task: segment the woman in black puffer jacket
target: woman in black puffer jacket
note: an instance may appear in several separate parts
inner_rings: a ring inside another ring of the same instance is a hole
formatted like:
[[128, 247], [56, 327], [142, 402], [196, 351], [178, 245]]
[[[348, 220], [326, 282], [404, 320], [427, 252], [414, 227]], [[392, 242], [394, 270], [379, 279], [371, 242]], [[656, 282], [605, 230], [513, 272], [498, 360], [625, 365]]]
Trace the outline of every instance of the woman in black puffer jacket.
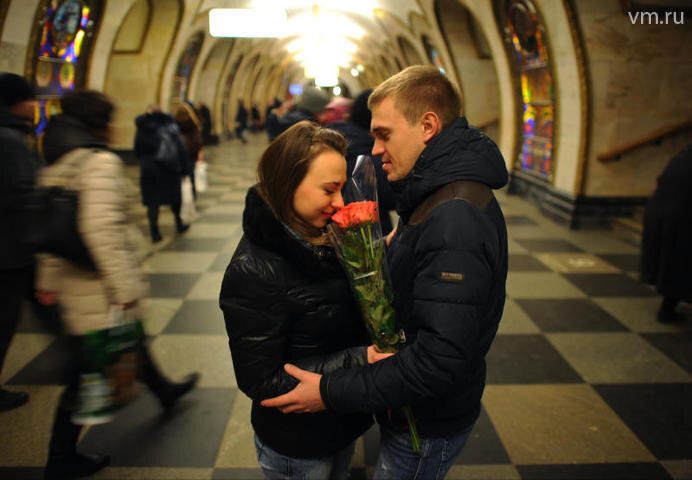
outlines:
[[305, 120], [291, 127], [274, 141], [263, 154], [258, 167], [259, 183], [248, 191], [243, 219], [244, 234], [225, 273], [220, 296], [220, 306], [223, 310], [238, 387], [253, 400], [252, 419], [259, 462], [267, 478], [346, 478], [355, 440], [373, 423], [368, 414], [339, 414], [329, 411], [312, 414], [283, 414], [277, 409], [261, 407], [261, 400], [289, 392], [298, 382], [283, 370], [284, 364], [291, 363], [316, 373], [329, 373], [339, 369], [364, 365], [368, 362], [367, 335], [346, 278], [323, 230], [331, 214], [344, 204], [339, 191], [346, 180], [345, 141], [342, 135]]

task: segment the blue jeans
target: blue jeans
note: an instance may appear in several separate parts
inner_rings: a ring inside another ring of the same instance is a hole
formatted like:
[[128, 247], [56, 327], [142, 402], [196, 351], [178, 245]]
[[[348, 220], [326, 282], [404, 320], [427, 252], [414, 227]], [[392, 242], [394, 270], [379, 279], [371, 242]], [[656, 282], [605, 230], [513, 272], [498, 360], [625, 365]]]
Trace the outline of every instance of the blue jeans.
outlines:
[[381, 427], [381, 438], [379, 454], [373, 480], [414, 480], [443, 479], [454, 463], [456, 457], [460, 454], [470, 435], [472, 426], [457, 435], [445, 438], [420, 438], [420, 444], [421, 448], [419, 453], [413, 453], [409, 431], [394, 431]]
[[318, 458], [296, 458], [283, 455], [273, 450], [265, 444], [255, 434], [254, 438], [258, 461], [266, 480], [282, 480], [286, 479], [297, 480], [346, 480], [349, 475], [349, 464], [355, 450], [355, 441], [342, 450], [331, 456]]

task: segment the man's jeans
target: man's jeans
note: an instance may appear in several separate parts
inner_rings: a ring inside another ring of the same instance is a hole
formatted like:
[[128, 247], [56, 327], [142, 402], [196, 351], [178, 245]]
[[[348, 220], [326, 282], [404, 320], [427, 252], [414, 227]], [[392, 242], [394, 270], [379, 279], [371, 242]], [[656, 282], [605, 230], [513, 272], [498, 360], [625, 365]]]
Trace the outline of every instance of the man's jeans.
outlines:
[[255, 445], [259, 464], [266, 480], [282, 480], [286, 479], [297, 480], [344, 480], [348, 478], [349, 464], [355, 450], [355, 441], [342, 450], [331, 456], [319, 458], [298, 458], [285, 456], [273, 450], [265, 444], [255, 435]]
[[381, 441], [377, 465], [373, 480], [414, 480], [443, 479], [454, 463], [456, 457], [460, 454], [470, 435], [473, 425], [459, 434], [445, 438], [420, 438], [421, 449], [419, 453], [413, 452], [410, 436], [408, 431], [395, 432], [381, 427]]

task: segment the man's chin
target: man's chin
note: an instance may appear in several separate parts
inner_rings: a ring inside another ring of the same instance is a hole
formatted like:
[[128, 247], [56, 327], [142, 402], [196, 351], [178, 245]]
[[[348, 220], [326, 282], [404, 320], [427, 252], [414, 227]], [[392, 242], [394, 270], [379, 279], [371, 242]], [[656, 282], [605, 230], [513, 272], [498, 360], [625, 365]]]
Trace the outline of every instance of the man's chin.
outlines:
[[397, 181], [401, 179], [402, 177], [394, 173], [395, 172], [391, 172], [387, 174], [387, 181], [390, 183], [392, 183]]

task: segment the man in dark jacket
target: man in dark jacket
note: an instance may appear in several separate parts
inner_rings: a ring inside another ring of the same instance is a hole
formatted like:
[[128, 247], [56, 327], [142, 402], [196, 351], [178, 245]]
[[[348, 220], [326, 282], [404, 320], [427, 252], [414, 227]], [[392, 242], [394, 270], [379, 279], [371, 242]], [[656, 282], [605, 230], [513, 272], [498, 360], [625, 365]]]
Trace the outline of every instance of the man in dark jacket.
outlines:
[[278, 119], [278, 135], [300, 121], [307, 120], [319, 123], [317, 115], [322, 112], [329, 102], [329, 98], [327, 94], [319, 88], [311, 86], [306, 86], [303, 91], [293, 109]]
[[[34, 260], [32, 254], [22, 243], [23, 224], [22, 213], [25, 197], [33, 188], [38, 160], [36, 156], [27, 145], [27, 140], [32, 134], [34, 113], [36, 102], [33, 89], [22, 76], [3, 72], [0, 76], [0, 144], [3, 150], [0, 162], [0, 217], [3, 223], [3, 232], [0, 238], [0, 304], [2, 308], [0, 319], [0, 372], [6, 354], [20, 318], [20, 307], [22, 298], [28, 296], [33, 289], [32, 283], [34, 267]], [[0, 388], [0, 411], [19, 407], [28, 401], [28, 394], [21, 392], [11, 392]]]
[[[287, 365], [285, 370], [302, 381], [291, 393], [263, 402], [265, 406], [279, 407], [284, 412], [311, 412], [327, 408], [340, 412], [376, 411], [383, 435], [375, 478], [414, 478], [442, 478], [461, 451], [480, 412], [486, 373], [485, 357], [494, 338], [503, 311], [508, 260], [505, 220], [491, 190], [505, 186], [508, 176], [505, 164], [496, 144], [458, 115], [461, 103], [451, 83], [434, 67], [412, 66], [383, 82], [373, 93], [368, 102], [373, 114], [371, 128], [375, 141], [372, 154], [382, 156], [383, 168], [397, 197], [397, 208], [400, 220], [388, 250], [397, 319], [406, 336], [406, 345], [398, 354], [366, 366], [319, 375]], [[408, 405], [412, 406], [421, 443], [421, 453], [414, 454], [405, 424], [394, 414], [383, 413]]]

